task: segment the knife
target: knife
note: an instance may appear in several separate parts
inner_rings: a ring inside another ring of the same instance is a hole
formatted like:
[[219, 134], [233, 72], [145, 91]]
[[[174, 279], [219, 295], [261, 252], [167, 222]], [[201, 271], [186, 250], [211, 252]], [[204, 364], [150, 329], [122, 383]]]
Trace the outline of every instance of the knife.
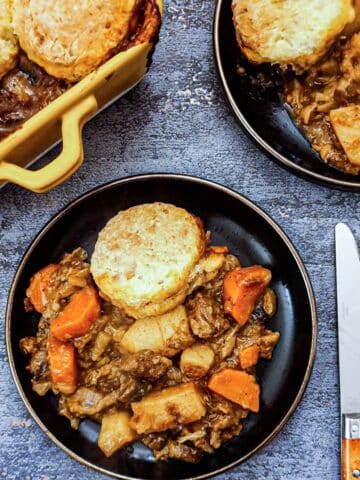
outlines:
[[349, 480], [360, 479], [360, 265], [359, 252], [353, 234], [345, 224], [339, 223], [336, 227], [336, 268], [337, 290], [338, 334], [340, 389], [340, 402], [342, 426], [341, 470], [342, 474], [342, 480]]

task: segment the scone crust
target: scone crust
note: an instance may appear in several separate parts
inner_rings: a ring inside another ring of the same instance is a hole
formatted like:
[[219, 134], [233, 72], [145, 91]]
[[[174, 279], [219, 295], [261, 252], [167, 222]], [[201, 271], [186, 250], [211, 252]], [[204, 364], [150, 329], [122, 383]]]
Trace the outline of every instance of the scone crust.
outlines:
[[[128, 303], [120, 302], [113, 300], [114, 304], [123, 310], [130, 316], [136, 319], [140, 319], [148, 317], [161, 315], [174, 309], [183, 303], [188, 295], [201, 286], [214, 279], [225, 262], [225, 254], [212, 253], [202, 257], [192, 270], [187, 279], [187, 281], [182, 289], [173, 295], [158, 303], [152, 302], [141, 305], [133, 306]], [[106, 299], [110, 301], [112, 300], [102, 292], [101, 295]]]
[[13, 19], [14, 30], [18, 37], [21, 47], [27, 54], [30, 59], [42, 67], [52, 76], [74, 82], [84, 77], [109, 58], [112, 50], [118, 45], [128, 32], [129, 21], [136, 5], [136, 0], [54, 0], [49, 4], [49, 0], [14, 0]]
[[237, 40], [241, 50], [248, 60], [254, 63], [270, 63], [284, 65], [291, 65], [299, 72], [305, 70], [318, 61], [326, 52], [347, 24], [353, 21], [355, 13], [351, 0], [233, 0], [232, 7]]
[[16, 65], [16, 62], [19, 49], [18, 48], [18, 43], [16, 37], [13, 32], [11, 22], [11, 0], [0, 0], [0, 78], [1, 78]]
[[103, 296], [135, 318], [152, 315], [158, 315], [175, 307], [184, 301], [190, 276], [205, 250], [205, 237], [203, 228], [198, 219], [185, 210], [176, 206], [159, 202], [136, 206], [120, 212], [111, 219], [99, 234], [91, 261], [91, 273]]

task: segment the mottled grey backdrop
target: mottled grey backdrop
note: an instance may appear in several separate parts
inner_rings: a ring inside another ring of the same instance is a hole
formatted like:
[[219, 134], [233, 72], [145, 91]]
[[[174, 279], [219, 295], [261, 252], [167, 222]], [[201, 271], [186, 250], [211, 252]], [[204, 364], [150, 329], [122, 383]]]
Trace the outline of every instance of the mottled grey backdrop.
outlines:
[[[352, 225], [360, 241], [359, 196], [314, 185], [290, 174], [264, 156], [241, 131], [224, 100], [215, 69], [212, 51], [212, 32], [213, 0], [169, 0], [165, 8], [165, 18], [151, 71], [144, 81], [133, 91], [91, 122], [84, 131], [86, 161], [82, 168], [68, 182], [46, 195], [39, 196], [10, 185], [0, 190], [0, 316], [3, 324], [9, 286], [21, 256], [41, 227], [61, 208], [80, 194], [102, 183], [128, 175], [149, 172], [176, 172], [198, 175], [227, 185], [247, 196], [273, 216], [297, 246], [308, 268], [317, 298], [319, 318], [319, 338], [316, 362], [310, 384], [297, 411], [274, 441], [244, 464], [217, 478], [223, 480], [261, 479], [274, 480], [283, 479], [300, 480], [318, 478], [339, 479], [339, 415], [336, 348], [336, 315], [334, 291], [334, 227], [339, 220]], [[78, 464], [53, 445], [30, 418], [12, 382], [5, 351], [4, 328], [0, 327], [0, 479], [15, 480], [98, 480], [106, 478]]]

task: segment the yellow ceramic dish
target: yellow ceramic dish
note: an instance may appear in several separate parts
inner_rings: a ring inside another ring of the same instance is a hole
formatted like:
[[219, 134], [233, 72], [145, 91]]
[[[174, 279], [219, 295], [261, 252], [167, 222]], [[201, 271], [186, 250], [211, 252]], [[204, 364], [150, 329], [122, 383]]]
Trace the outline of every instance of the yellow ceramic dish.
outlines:
[[[130, 48], [113, 57], [95, 71], [83, 79], [29, 119], [17, 130], [0, 142], [0, 182], [11, 182], [38, 193], [44, 193], [68, 179], [81, 165], [83, 161], [82, 129], [87, 120], [121, 96], [137, 84], [147, 72], [149, 57], [153, 48], [153, 43], [145, 42]], [[47, 151], [62, 138], [63, 148], [61, 154], [49, 164], [36, 171], [29, 170], [25, 168]], [[157, 0], [157, 4], [162, 15], [162, 0]]]

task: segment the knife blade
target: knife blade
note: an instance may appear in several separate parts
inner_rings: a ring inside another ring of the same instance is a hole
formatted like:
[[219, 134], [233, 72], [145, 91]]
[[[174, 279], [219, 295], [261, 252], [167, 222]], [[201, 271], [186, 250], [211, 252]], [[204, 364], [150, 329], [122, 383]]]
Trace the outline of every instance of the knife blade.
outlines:
[[336, 268], [337, 290], [338, 336], [341, 414], [342, 420], [342, 480], [348, 480], [360, 477], [360, 264], [359, 253], [355, 239], [351, 231], [347, 225], [341, 223], [336, 226]]

